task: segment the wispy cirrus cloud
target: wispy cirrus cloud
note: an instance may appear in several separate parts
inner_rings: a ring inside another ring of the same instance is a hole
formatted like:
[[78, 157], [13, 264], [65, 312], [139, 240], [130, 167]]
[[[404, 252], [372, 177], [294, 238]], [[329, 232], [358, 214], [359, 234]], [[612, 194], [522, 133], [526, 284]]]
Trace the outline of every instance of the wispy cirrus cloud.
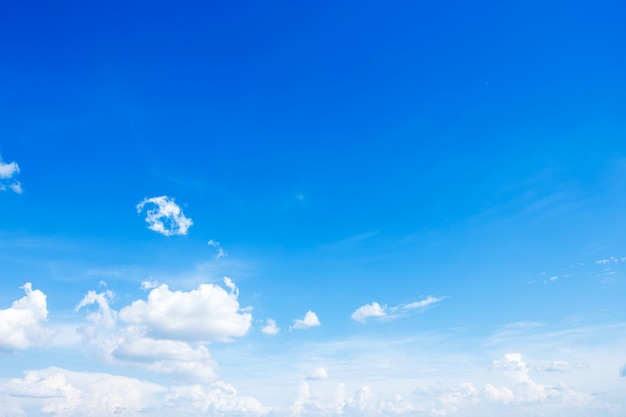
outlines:
[[177, 415], [263, 416], [271, 410], [252, 397], [240, 396], [233, 386], [223, 381], [218, 381], [201, 385], [179, 385], [165, 386], [139, 379], [106, 373], [86, 372], [78, 372], [56, 367], [50, 367], [44, 369], [27, 371], [23, 378], [16, 378], [7, 382], [0, 393], [0, 411], [13, 415], [54, 415], [60, 417], [95, 415], [104, 417], [150, 415], [158, 417], [169, 415], [175, 410]]
[[185, 216], [181, 207], [175, 203], [174, 199], [167, 196], [160, 196], [158, 197], [146, 198], [136, 205], [137, 213], [141, 213], [147, 205], [145, 221], [149, 224], [148, 228], [165, 236], [180, 235], [187, 235], [189, 229], [193, 224], [192, 219]]
[[227, 252], [226, 252], [218, 241], [214, 241], [212, 239], [208, 241], [208, 245], [216, 249], [217, 253], [215, 257], [217, 259], [227, 256]]
[[402, 317], [412, 310], [423, 310], [436, 304], [443, 300], [446, 297], [438, 297], [428, 296], [421, 300], [389, 307], [385, 305], [381, 305], [377, 302], [366, 304], [356, 309], [351, 315], [352, 319], [358, 322], [365, 323], [369, 318], [380, 319], [386, 319], [388, 320]]
[[5, 163], [0, 155], [0, 191], [6, 190], [7, 188], [20, 195], [23, 191], [20, 181], [16, 180], [15, 178], [20, 171], [19, 165], [15, 162]]

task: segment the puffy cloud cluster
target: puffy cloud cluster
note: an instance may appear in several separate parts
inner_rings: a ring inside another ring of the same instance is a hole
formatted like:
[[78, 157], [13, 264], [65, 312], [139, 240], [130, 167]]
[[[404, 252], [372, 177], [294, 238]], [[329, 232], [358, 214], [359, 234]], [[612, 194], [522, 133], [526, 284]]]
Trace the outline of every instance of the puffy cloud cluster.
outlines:
[[179, 235], [187, 235], [189, 229], [193, 224], [192, 219], [186, 217], [183, 212], [181, 207], [175, 203], [174, 199], [166, 196], [160, 196], [158, 197], [146, 198], [137, 204], [136, 208], [138, 213], [142, 212], [146, 206], [151, 206], [146, 211], [146, 221], [149, 225], [149, 229], [166, 236]]
[[225, 285], [232, 287], [230, 293], [221, 287], [210, 284], [200, 284], [197, 290], [187, 291], [171, 291], [166, 284], [162, 284], [151, 290], [146, 301], [138, 300], [120, 310], [119, 317], [124, 322], [145, 328], [147, 334], [157, 338], [188, 340], [202, 342], [227, 341], [234, 336], [244, 336], [251, 326], [252, 315], [246, 311], [241, 311], [237, 297], [236, 288], [230, 279], [226, 278]]
[[32, 290], [32, 284], [29, 282], [23, 286], [25, 296], [13, 302], [10, 308], [0, 310], [0, 350], [9, 350], [24, 349], [34, 344], [40, 343], [46, 339], [50, 332], [41, 326], [47, 319], [48, 314], [46, 296], [41, 290]]
[[[519, 353], [508, 353], [502, 360], [493, 361], [493, 367], [497, 372], [495, 376], [504, 376], [504, 384], [478, 384], [469, 382], [447, 385], [440, 383], [418, 387], [407, 393], [379, 397], [374, 390], [366, 385], [350, 392], [345, 384], [337, 383], [325, 378], [306, 378], [313, 381], [301, 381], [298, 395], [290, 407], [291, 414], [302, 416], [390, 416], [394, 415], [419, 416], [474, 416], [528, 415], [528, 409], [539, 415], [568, 415], [573, 408], [584, 410], [584, 407], [592, 407], [598, 402], [592, 395], [576, 391], [561, 383], [557, 385], [546, 385], [535, 382], [530, 377], [529, 369]], [[319, 368], [310, 373], [321, 372]]]
[[238, 290], [233, 281], [225, 277], [224, 282], [229, 291], [219, 286], [211, 284], [201, 284], [197, 289], [189, 291], [172, 291], [166, 284], [160, 284], [151, 290], [146, 300], [136, 300], [118, 312], [109, 306], [114, 294], [109, 291], [101, 293], [90, 291], [77, 306], [77, 310], [94, 305], [98, 308], [87, 316], [91, 324], [80, 329], [85, 341], [96, 348], [104, 360], [113, 363], [125, 363], [180, 380], [210, 381], [216, 378], [216, 366], [204, 344], [212, 342], [229, 341], [233, 337], [245, 335], [251, 326], [252, 317], [248, 309], [241, 309], [237, 300]]
[[295, 319], [294, 324], [290, 327], [293, 329], [308, 329], [314, 327], [322, 325], [317, 316], [313, 311], [309, 310], [305, 315], [303, 319]]
[[437, 297], [429, 296], [421, 300], [391, 307], [381, 306], [377, 301], [370, 304], [366, 304], [356, 309], [351, 315], [352, 319], [358, 322], [365, 323], [369, 318], [386, 319], [393, 319], [401, 317], [407, 314], [411, 310], [422, 310], [432, 306], [441, 301], [446, 297]]
[[15, 162], [5, 163], [0, 155], [0, 191], [4, 191], [8, 188], [14, 192], [20, 194], [23, 192], [21, 184], [18, 180], [14, 179], [20, 171], [19, 165]]
[[178, 416], [210, 415], [256, 416], [265, 414], [270, 410], [254, 398], [240, 397], [232, 386], [221, 381], [215, 382], [204, 387], [197, 385], [189, 385], [166, 387], [138, 379], [102, 373], [73, 372], [65, 369], [52, 368], [26, 372], [24, 377], [13, 379], [0, 386], [0, 415], [51, 415], [62, 417], [96, 416], [100, 417], [153, 415], [159, 417], [169, 416], [173, 414]]

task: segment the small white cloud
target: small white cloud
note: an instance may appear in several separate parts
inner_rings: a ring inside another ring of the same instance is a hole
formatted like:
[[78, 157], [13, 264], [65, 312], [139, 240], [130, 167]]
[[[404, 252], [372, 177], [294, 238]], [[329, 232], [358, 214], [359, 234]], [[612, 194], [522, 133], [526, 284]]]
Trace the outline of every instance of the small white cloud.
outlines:
[[273, 319], [267, 319], [266, 324], [261, 330], [263, 334], [270, 335], [277, 335], [280, 330], [276, 323]]
[[372, 302], [374, 303], [364, 305], [355, 310], [352, 315], [352, 319], [358, 322], [365, 323], [369, 317], [375, 317], [380, 318], [386, 316], [386, 308], [381, 306], [376, 302]]
[[295, 319], [293, 325], [289, 328], [296, 329], [306, 329], [318, 326], [322, 325], [321, 324], [316, 314], [309, 310], [305, 315], [303, 319]]
[[22, 187], [20, 182], [14, 179], [14, 178], [20, 171], [19, 165], [16, 162], [4, 163], [0, 155], [0, 191], [3, 191], [7, 189], [7, 187], [19, 195], [23, 192]]
[[22, 287], [26, 295], [18, 300], [14, 301], [10, 308], [0, 310], [0, 350], [7, 350], [24, 349], [34, 344], [42, 342], [49, 336], [49, 332], [40, 325], [47, 320], [48, 314], [46, 296], [41, 290], [32, 290], [32, 284], [29, 282]]
[[407, 312], [413, 310], [423, 310], [443, 300], [446, 297], [437, 297], [429, 296], [421, 300], [405, 304], [401, 304], [387, 308], [387, 306], [382, 306], [376, 302], [364, 305], [360, 307], [352, 313], [352, 319], [358, 322], [365, 323], [370, 318], [390, 320], [399, 318], [407, 315]]
[[159, 286], [159, 282], [155, 280], [151, 281], [150, 281], [145, 280], [141, 282], [140, 288], [145, 291], [150, 290]]
[[18, 181], [12, 182], [14, 183], [9, 184], [9, 188], [14, 192], [18, 194], [22, 194], [23, 192], [23, 190], [20, 182]]
[[112, 328], [116, 325], [117, 319], [117, 312], [110, 307], [109, 301], [113, 299], [114, 295], [112, 291], [108, 290], [102, 293], [97, 293], [91, 289], [74, 309], [78, 312], [81, 308], [95, 304], [101, 309], [99, 311], [91, 313], [87, 316], [87, 319], [97, 326], [107, 328]]
[[401, 305], [401, 308], [406, 310], [417, 309], [423, 309], [430, 306], [442, 301], [445, 297], [437, 297], [429, 296], [425, 298], [425, 299], [407, 304]]
[[620, 376], [622, 377], [626, 377], [626, 364], [624, 364], [620, 369]]
[[146, 205], [156, 206], [147, 210], [146, 221], [149, 225], [149, 229], [166, 236], [179, 235], [187, 235], [189, 229], [193, 224], [192, 219], [185, 217], [180, 206], [177, 205], [173, 199], [166, 196], [146, 198], [136, 206], [138, 213], [141, 213]]
[[224, 283], [226, 287], [230, 289], [231, 293], [231, 294], [235, 294], [235, 296], [238, 296], [239, 293], [236, 285], [232, 280], [232, 279], [228, 277], [224, 277], [223, 280]]
[[227, 256], [227, 252], [223, 249], [221, 245], [218, 241], [210, 240], [209, 239], [208, 244], [208, 245], [215, 248], [217, 252], [216, 257], [214, 258], [219, 259], [226, 256]]
[[595, 262], [595, 263], [600, 265], [617, 264], [626, 262], [626, 257], [617, 258], [617, 257], [612, 256], [606, 259], [602, 259]]
[[322, 366], [316, 368], [312, 370], [307, 373], [306, 378], [310, 380], [317, 380], [328, 379], [328, 374], [326, 368]]
[[0, 161], [0, 179], [10, 179], [16, 174], [20, 172], [20, 168], [16, 162], [6, 163], [2, 162], [1, 158]]

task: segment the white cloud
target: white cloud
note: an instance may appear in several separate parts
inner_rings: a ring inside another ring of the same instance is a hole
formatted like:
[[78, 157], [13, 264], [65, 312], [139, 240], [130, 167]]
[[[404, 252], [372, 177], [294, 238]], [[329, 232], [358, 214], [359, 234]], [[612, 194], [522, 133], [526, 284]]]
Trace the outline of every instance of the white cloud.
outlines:
[[424, 309], [441, 301], [446, 297], [437, 297], [429, 296], [422, 300], [410, 303], [401, 305], [400, 307], [405, 310], [418, 309]]
[[159, 393], [166, 390], [161, 386], [131, 378], [101, 373], [81, 373], [53, 367], [46, 369], [26, 372], [24, 378], [11, 380], [7, 385], [7, 390], [12, 397], [17, 398], [18, 406], [23, 409], [34, 409], [46, 414], [52, 414], [56, 416], [97, 416], [101, 417], [116, 416], [134, 416], [144, 410], [148, 409]]
[[157, 338], [204, 342], [227, 341], [232, 337], [245, 335], [251, 326], [252, 315], [245, 309], [241, 309], [237, 299], [238, 291], [232, 280], [225, 278], [225, 284], [231, 289], [230, 293], [218, 286], [211, 284], [200, 284], [198, 288], [187, 292], [183, 291], [171, 291], [166, 284], [162, 284], [150, 291], [147, 301], [138, 300], [120, 310], [119, 317], [121, 321], [131, 324], [145, 327], [149, 336]]
[[352, 313], [352, 319], [358, 322], [365, 323], [369, 318], [386, 319], [393, 319], [405, 316], [407, 311], [414, 310], [423, 310], [443, 300], [446, 297], [437, 297], [429, 296], [421, 300], [405, 304], [401, 304], [388, 308], [376, 302], [370, 304], [366, 304], [360, 307]]
[[53, 415], [57, 417], [75, 417], [90, 416], [107, 417], [152, 415], [156, 417], [208, 415], [255, 416], [267, 414], [270, 410], [254, 398], [240, 396], [232, 385], [219, 381], [203, 386], [197, 385], [179, 385], [168, 387], [138, 379], [104, 373], [76, 372], [60, 368], [52, 367], [40, 370], [27, 371], [23, 378], [15, 378], [0, 386], [0, 415], [23, 416], [33, 416]]
[[327, 371], [325, 367], [321, 366], [314, 369], [313, 369], [306, 374], [306, 378], [312, 380], [318, 380], [327, 379], [328, 375]]
[[24, 349], [34, 344], [40, 343], [47, 339], [49, 332], [41, 326], [47, 319], [48, 314], [46, 296], [41, 290], [32, 290], [32, 284], [29, 282], [23, 285], [25, 296], [13, 302], [10, 308], [0, 310], [0, 350], [7, 350]]
[[252, 397], [239, 397], [236, 390], [233, 386], [222, 381], [218, 381], [206, 387], [198, 385], [173, 387], [170, 393], [165, 397], [164, 406], [168, 408], [178, 410], [182, 409], [189, 412], [189, 415], [228, 415], [232, 416], [253, 415], [262, 415], [269, 412], [270, 408], [263, 406], [259, 401]]
[[99, 326], [106, 328], [112, 328], [115, 326], [117, 319], [117, 311], [110, 308], [109, 301], [113, 299], [114, 293], [110, 290], [100, 293], [90, 290], [75, 308], [75, 311], [79, 311], [82, 308], [94, 304], [99, 306], [100, 310], [89, 314], [87, 317], [90, 321]]
[[622, 377], [626, 377], [626, 364], [624, 364], [620, 369], [620, 376]]
[[159, 282], [155, 280], [151, 281], [150, 281], [145, 280], [141, 282], [140, 288], [145, 291], [153, 289], [159, 286]]
[[208, 244], [208, 245], [216, 249], [217, 253], [216, 255], [216, 259], [219, 259], [223, 257], [227, 256], [227, 252], [223, 249], [221, 245], [218, 241], [210, 240], [209, 239]]
[[174, 340], [158, 340], [135, 333], [133, 327], [122, 333], [117, 345], [110, 353], [110, 357], [113, 361], [139, 365], [149, 371], [171, 377], [179, 381], [212, 381], [216, 379], [217, 375], [215, 371], [217, 367], [206, 347], [201, 345], [194, 347], [187, 343]]
[[621, 257], [619, 258], [612, 256], [606, 259], [602, 259], [595, 262], [596, 264], [603, 265], [614, 264], [618, 264], [626, 262], [626, 257]]
[[230, 288], [230, 293], [221, 287], [210, 284], [201, 284], [198, 289], [187, 292], [170, 290], [164, 283], [150, 291], [147, 301], [137, 300], [117, 312], [108, 305], [115, 295], [110, 291], [99, 293], [90, 290], [75, 309], [79, 310], [90, 305], [95, 305], [99, 308], [87, 316], [90, 325], [82, 326], [79, 330], [87, 344], [93, 347], [105, 362], [131, 365], [182, 381], [214, 381], [217, 376], [215, 370], [217, 366], [203, 344], [216, 341], [228, 341], [231, 337], [244, 335], [250, 327], [252, 318], [247, 309], [240, 309], [237, 300], [238, 289], [231, 279], [224, 278], [225, 285]]
[[19, 195], [23, 192], [22, 187], [20, 182], [14, 179], [14, 178], [20, 171], [19, 165], [15, 162], [8, 163], [4, 163], [0, 155], [0, 191], [3, 191], [7, 189], [7, 187]]
[[372, 302], [374, 303], [364, 305], [355, 310], [352, 315], [352, 319], [359, 322], [364, 323], [371, 317], [386, 317], [386, 307], [381, 306], [376, 302]]
[[146, 221], [149, 225], [148, 228], [165, 236], [180, 235], [186, 235], [189, 228], [193, 225], [192, 219], [185, 217], [180, 206], [177, 205], [173, 199], [166, 196], [160, 196], [158, 197], [146, 198], [136, 205], [137, 213], [141, 213], [146, 205], [152, 205], [156, 207], [147, 209]]
[[522, 355], [518, 353], [509, 353], [504, 355], [504, 360], [498, 360], [493, 362], [493, 368], [500, 370], [505, 371], [515, 384], [515, 390], [508, 388], [497, 388], [487, 384], [485, 391], [494, 400], [506, 403], [514, 401], [517, 402], [538, 402], [549, 401], [565, 403], [571, 405], [577, 406], [587, 404], [593, 401], [592, 395], [574, 391], [562, 384], [557, 386], [540, 384], [531, 379], [529, 369], [527, 365], [522, 359]]
[[8, 179], [12, 178], [15, 174], [19, 173], [20, 171], [18, 164], [16, 162], [6, 163], [4, 163], [0, 158], [0, 179]]
[[267, 335], [277, 335], [280, 330], [276, 323], [273, 319], [267, 319], [266, 325], [261, 329], [262, 333], [266, 334]]
[[290, 327], [293, 329], [306, 329], [318, 326], [322, 325], [321, 324], [316, 314], [309, 310], [305, 315], [303, 319], [294, 319], [294, 324]]

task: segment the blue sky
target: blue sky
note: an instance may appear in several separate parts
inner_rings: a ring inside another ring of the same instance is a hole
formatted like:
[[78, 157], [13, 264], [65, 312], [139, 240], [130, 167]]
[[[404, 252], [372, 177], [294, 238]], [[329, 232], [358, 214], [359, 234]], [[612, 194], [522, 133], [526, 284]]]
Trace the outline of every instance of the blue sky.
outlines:
[[64, 3], [8, 2], [0, 18], [0, 85], [0, 350], [0, 416], [164, 415], [259, 416], [622, 416], [626, 407], [626, 121], [626, 71], [624, 7], [619, 1], [468, 2], [188, 2], [183, 5], [150, 2]]

